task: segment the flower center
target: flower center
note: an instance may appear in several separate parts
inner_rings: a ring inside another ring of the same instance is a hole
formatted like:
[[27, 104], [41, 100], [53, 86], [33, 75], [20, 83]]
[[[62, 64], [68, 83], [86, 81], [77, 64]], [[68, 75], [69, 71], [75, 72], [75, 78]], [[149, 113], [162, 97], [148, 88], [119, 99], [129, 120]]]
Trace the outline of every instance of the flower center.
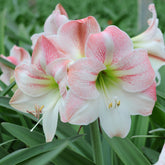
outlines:
[[115, 71], [115, 69], [109, 66], [106, 67], [107, 69], [100, 72], [97, 77], [96, 82], [96, 88], [100, 91], [103, 96], [107, 109], [112, 109], [110, 110], [117, 109], [120, 105], [120, 101], [118, 97], [116, 96], [111, 96], [111, 94], [109, 93], [111, 90], [113, 88], [119, 83], [120, 79], [119, 79], [117, 71]]
[[111, 67], [109, 66], [106, 67], [107, 69], [100, 72], [97, 77], [96, 82], [96, 86], [99, 91], [101, 89], [104, 90], [106, 89], [103, 89], [108, 87], [109, 89], [109, 86], [113, 86], [119, 82], [120, 80], [118, 77], [117, 71]]

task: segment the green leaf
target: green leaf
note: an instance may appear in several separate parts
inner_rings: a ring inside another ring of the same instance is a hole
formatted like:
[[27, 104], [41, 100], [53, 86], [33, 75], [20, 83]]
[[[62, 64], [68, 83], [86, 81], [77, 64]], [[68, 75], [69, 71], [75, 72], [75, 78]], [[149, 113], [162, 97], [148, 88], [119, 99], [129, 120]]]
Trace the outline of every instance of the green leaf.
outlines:
[[[7, 86], [4, 82], [0, 80], [0, 86], [3, 90], [7, 88]], [[13, 92], [11, 90], [9, 93], [8, 91], [8, 95], [11, 97], [13, 94]]]
[[15, 109], [12, 107], [11, 107], [9, 103], [10, 99], [11, 98], [7, 97], [0, 96], [0, 101], [1, 99], [0, 103], [0, 107], [2, 107], [12, 110], [25, 116], [35, 121], [37, 121], [37, 118], [36, 118], [32, 115], [28, 113], [24, 113]]
[[150, 163], [139, 149], [131, 142], [128, 138], [122, 139], [118, 137], [109, 138], [105, 133], [103, 134], [105, 138], [109, 144], [113, 149], [119, 157], [123, 162], [124, 164], [133, 165], [151, 165]]
[[0, 144], [0, 147], [7, 144], [16, 140], [17, 139], [12, 139], [7, 141], [6, 141]]
[[[131, 130], [130, 134], [131, 132], [131, 136], [133, 135], [137, 136], [141, 135], [145, 135], [148, 134], [149, 121], [149, 117], [147, 116], [132, 116], [132, 121]], [[146, 140], [146, 138], [135, 138], [137, 139], [133, 139], [133, 143], [140, 148], [143, 148], [141, 147], [145, 146]]]
[[156, 163], [159, 157], [159, 152], [156, 152], [156, 151], [146, 147], [143, 147], [142, 150], [143, 152], [152, 163]]
[[3, 90], [0, 94], [0, 96], [5, 96], [16, 84], [15, 80], [14, 82], [13, 82]]
[[149, 138], [163, 138], [163, 137], [156, 135], [134, 135], [136, 136], [132, 136], [131, 139], [138, 138], [146, 138], [144, 139]]
[[18, 165], [34, 165], [32, 164], [37, 165], [44, 165], [57, 156], [63, 149], [64, 148], [58, 148], [55, 150], [44, 153], [41, 154], [36, 156], [21, 163]]
[[[53, 155], [54, 153], [53, 157], [57, 156], [64, 148], [66, 148], [69, 143], [69, 140], [58, 140], [48, 143], [39, 145], [34, 147], [22, 149], [16, 151], [8, 155], [0, 160], [0, 164], [9, 165], [17, 164], [26, 160], [35, 156], [44, 153], [48, 153], [46, 152], [54, 150]], [[52, 154], [51, 152], [51, 157], [50, 156], [46, 155], [49, 157], [43, 162], [48, 162], [50, 161], [50, 157], [52, 160]], [[38, 162], [42, 164], [42, 160]]]
[[153, 122], [161, 127], [165, 127], [165, 121], [164, 123], [165, 119], [165, 109], [162, 105], [157, 102], [156, 102], [155, 106], [153, 110], [152, 115], [150, 115], [150, 117]]
[[[69, 145], [70, 146], [72, 150], [76, 151], [76, 152], [81, 154], [89, 158], [90, 159], [92, 159], [92, 149], [88, 142], [83, 139], [79, 140], [79, 138], [76, 142]], [[77, 135], [77, 132], [73, 129], [71, 125], [67, 123], [62, 123], [59, 119], [58, 123], [56, 135], [60, 138], [64, 138], [74, 136], [72, 135]]]
[[65, 150], [54, 159], [54, 162], [60, 165], [95, 165], [95, 163], [94, 163], [90, 160], [86, 158], [72, 150], [66, 148]]
[[19, 140], [23, 142], [27, 145], [31, 147], [42, 143], [45, 143], [45, 139], [43, 135], [35, 131], [31, 132], [30, 131], [29, 129], [21, 126], [15, 125], [17, 124], [6, 123], [2, 123], [2, 126], [11, 134], [15, 137], [19, 139]]
[[8, 153], [4, 148], [0, 146], [0, 159], [7, 155], [8, 155]]
[[149, 133], [158, 133], [165, 132], [165, 129], [163, 128], [156, 128], [158, 129], [150, 130]]
[[7, 60], [1, 57], [0, 58], [0, 62], [12, 69], [14, 70], [15, 69], [15, 65]]

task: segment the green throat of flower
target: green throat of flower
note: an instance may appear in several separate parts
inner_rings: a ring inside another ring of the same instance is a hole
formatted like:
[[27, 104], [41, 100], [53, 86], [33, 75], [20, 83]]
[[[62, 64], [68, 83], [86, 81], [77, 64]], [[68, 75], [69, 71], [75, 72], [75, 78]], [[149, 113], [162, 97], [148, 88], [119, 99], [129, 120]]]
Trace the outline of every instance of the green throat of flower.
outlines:
[[58, 88], [58, 84], [52, 76], [49, 76], [49, 88], [54, 89]]
[[105, 88], [108, 88], [110, 86], [114, 86], [115, 84], [119, 82], [119, 77], [118, 79], [117, 72], [114, 70], [116, 69], [114, 69], [109, 66], [106, 67], [107, 69], [100, 72], [97, 77], [96, 82], [96, 86], [98, 90], [103, 89], [101, 90], [105, 90]]
[[117, 109], [120, 105], [120, 101], [118, 97], [117, 96], [113, 96], [109, 93], [109, 89], [115, 87], [120, 81], [120, 80], [119, 76], [118, 71], [117, 71], [113, 68], [109, 66], [108, 67], [107, 65], [106, 70], [101, 71], [98, 75], [96, 81], [96, 87], [102, 94], [104, 98], [106, 106], [107, 106], [107, 109]]

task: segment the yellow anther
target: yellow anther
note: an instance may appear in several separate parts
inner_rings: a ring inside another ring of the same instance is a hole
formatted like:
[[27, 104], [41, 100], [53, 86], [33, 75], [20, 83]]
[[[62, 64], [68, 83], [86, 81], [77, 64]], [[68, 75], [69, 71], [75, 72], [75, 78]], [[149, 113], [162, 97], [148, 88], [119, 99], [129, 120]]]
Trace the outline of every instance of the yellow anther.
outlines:
[[44, 107], [44, 105], [43, 105], [39, 108], [39, 112], [42, 112], [42, 110]]
[[111, 102], [108, 107], [109, 109], [112, 108], [112, 102]]
[[120, 107], [120, 100], [116, 103], [118, 107], [119, 105]]

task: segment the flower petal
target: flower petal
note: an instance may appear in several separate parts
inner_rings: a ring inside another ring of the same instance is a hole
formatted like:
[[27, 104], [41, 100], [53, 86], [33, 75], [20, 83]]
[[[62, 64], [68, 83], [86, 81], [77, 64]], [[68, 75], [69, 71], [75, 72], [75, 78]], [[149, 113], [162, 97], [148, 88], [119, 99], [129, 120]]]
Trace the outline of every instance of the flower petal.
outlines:
[[29, 53], [23, 48], [15, 46], [14, 45], [10, 52], [10, 56], [6, 58], [10, 58], [8, 59], [12, 58], [13, 60], [13, 58], [16, 60], [13, 61], [11, 60], [12, 63], [16, 65], [17, 65], [24, 62], [25, 63], [30, 63], [31, 62], [31, 58]]
[[100, 122], [103, 129], [109, 137], [113, 137], [115, 136], [124, 138], [125, 137], [126, 137], [130, 129], [131, 125], [131, 119], [129, 115], [127, 113], [119, 111], [115, 109], [111, 110], [105, 109], [107, 110], [102, 110], [102, 112], [100, 114]]
[[36, 45], [33, 51], [32, 58], [32, 64], [38, 65], [37, 66], [40, 70], [44, 70], [46, 69], [46, 65], [47, 65], [51, 62], [58, 58], [59, 56], [58, 50], [56, 48], [51, 42], [50, 40], [43, 36], [41, 36], [37, 41]]
[[131, 54], [118, 62], [118, 63], [113, 66], [114, 67], [116, 67], [119, 75], [118, 75], [122, 81], [122, 85], [124, 90], [131, 92], [135, 92], [142, 91], [148, 88], [153, 82], [155, 78], [155, 73], [152, 67], [148, 58], [147, 52], [145, 50], [135, 49]]
[[46, 139], [46, 143], [47, 142], [53, 141], [52, 140], [55, 134], [57, 126], [58, 117], [59, 105], [60, 107], [59, 101], [58, 101], [54, 108], [55, 109], [48, 110], [50, 111], [45, 111], [43, 114], [43, 128]]
[[70, 89], [77, 95], [82, 98], [88, 99], [92, 99], [98, 97], [99, 94], [96, 87], [96, 82], [97, 76], [99, 72], [105, 69], [105, 68], [104, 64], [103, 64], [96, 59], [88, 58], [84, 58], [79, 60], [70, 66], [68, 76], [68, 81]]
[[39, 97], [33, 97], [26, 95], [19, 89], [17, 89], [10, 101], [11, 102], [9, 102], [11, 106], [20, 111], [27, 113], [31, 112], [34, 113], [35, 111], [35, 106], [40, 106], [38, 107], [44, 106], [43, 111], [47, 111], [48, 110], [53, 109], [53, 107], [56, 103], [58, 100], [60, 96], [58, 91], [54, 90], [53, 90], [47, 94]]
[[20, 88], [22, 92], [29, 96], [36, 97], [42, 96], [43, 95], [49, 92], [53, 89], [58, 87], [57, 84], [54, 79], [50, 76], [48, 76], [43, 72], [37, 69], [34, 65], [29, 65], [23, 64], [16, 67], [15, 72], [15, 76], [16, 82], [18, 86], [19, 90]]
[[128, 55], [132, 52], [133, 48], [132, 42], [128, 35], [115, 26], [109, 26], [102, 32], [95, 34], [91, 34], [87, 42], [86, 49], [86, 56], [89, 57], [94, 57], [98, 59], [98, 60], [102, 62], [106, 65], [111, 63], [116, 63], [123, 58]]
[[149, 10], [152, 12], [153, 16], [153, 18], [148, 20], [149, 25], [148, 29], [142, 33], [137, 36], [133, 37], [132, 39], [135, 48], [143, 48], [147, 49], [147, 50], [150, 55], [160, 57], [162, 60], [165, 59], [165, 49], [163, 35], [159, 28], [158, 27], [158, 21], [156, 12], [154, 4], [150, 4], [149, 6]]
[[2, 81], [7, 85], [11, 84], [10, 83], [10, 79], [13, 74], [14, 76], [14, 71], [12, 69], [1, 63], [0, 62], [0, 67], [3, 73], [2, 74], [0, 77], [1, 82]]
[[65, 108], [61, 109], [60, 113], [61, 119], [64, 122], [68, 122], [72, 124], [85, 125], [86, 125], [92, 122], [98, 118], [98, 110], [101, 106], [100, 101], [99, 99], [89, 100], [84, 100], [73, 94], [70, 89], [65, 99]]
[[65, 10], [62, 6], [61, 4], [58, 4], [52, 14], [49, 16], [45, 22], [44, 27], [44, 31], [46, 35], [52, 35], [56, 34], [58, 29], [59, 29], [60, 26], [69, 21], [68, 18], [67, 14]]
[[150, 54], [149, 59], [150, 61], [153, 69], [154, 69], [155, 72], [158, 71], [161, 66], [165, 65], [165, 58], [163, 61], [161, 58], [152, 56]]
[[[68, 56], [72, 58], [70, 59], [76, 60], [80, 58], [85, 56], [84, 50], [86, 41], [89, 35], [89, 34], [94, 33], [100, 32], [100, 28], [95, 18], [91, 16], [88, 17], [83, 19], [70, 21], [69, 22], [64, 24], [59, 30], [57, 34], [58, 37], [56, 42], [61, 46], [61, 50]], [[63, 44], [66, 43], [68, 44]]]
[[67, 88], [66, 88], [68, 83], [67, 80], [67, 73], [68, 63], [72, 62], [68, 59], [64, 58], [60, 58], [56, 60], [48, 64], [50, 65], [47, 65], [46, 72], [48, 75], [52, 75], [57, 83], [58, 83], [60, 91], [60, 92], [62, 96], [66, 94]]
[[[131, 115], [140, 115], [147, 116], [151, 114], [156, 100], [156, 85], [154, 81], [153, 84], [147, 89], [141, 92], [138, 92], [132, 93], [122, 90], [120, 86], [115, 86], [107, 88], [106, 94], [104, 98], [106, 106], [109, 111], [114, 110]], [[112, 107], [114, 107], [117, 109], [109, 108], [110, 103], [111, 105], [112, 103]], [[118, 106], [117, 104], [118, 101]]]

